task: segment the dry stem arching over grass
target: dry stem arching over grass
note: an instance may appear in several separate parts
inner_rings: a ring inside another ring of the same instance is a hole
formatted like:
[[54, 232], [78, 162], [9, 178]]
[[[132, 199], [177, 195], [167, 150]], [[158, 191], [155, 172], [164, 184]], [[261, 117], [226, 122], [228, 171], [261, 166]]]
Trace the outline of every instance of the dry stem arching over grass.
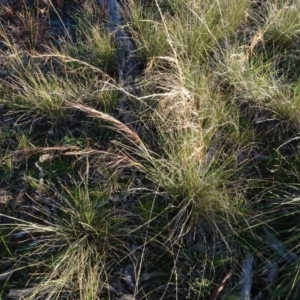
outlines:
[[297, 0], [237, 1], [182, 0], [28, 1], [0, 1], [0, 299], [177, 299], [299, 299], [299, 272], [300, 238], [299, 229], [300, 161], [299, 150], [300, 98], [299, 5]]

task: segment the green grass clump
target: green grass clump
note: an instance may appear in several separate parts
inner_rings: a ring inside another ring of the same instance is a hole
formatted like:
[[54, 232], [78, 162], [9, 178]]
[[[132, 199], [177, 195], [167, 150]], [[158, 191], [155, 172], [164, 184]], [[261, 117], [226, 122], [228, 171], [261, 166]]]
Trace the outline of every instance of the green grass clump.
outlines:
[[[33, 270], [35, 266], [40, 271], [31, 275], [31, 280], [37, 279], [36, 289], [28, 298], [45, 297], [49, 299], [60, 299], [67, 294], [72, 294], [79, 299], [95, 298], [101, 291], [99, 287], [104, 286], [108, 275], [105, 271], [105, 265], [111, 256], [116, 260], [116, 266], [119, 263], [117, 259], [126, 248], [125, 244], [121, 248], [118, 240], [126, 235], [129, 229], [127, 219], [130, 215], [120, 209], [114, 209], [106, 203], [109, 196], [105, 191], [93, 195], [85, 185], [75, 186], [71, 189], [64, 187], [64, 191], [54, 200], [56, 203], [53, 207], [55, 214], [51, 216], [45, 206], [46, 203], [35, 203], [36, 213], [31, 222], [12, 219], [20, 224], [11, 234], [22, 231], [35, 237], [35, 243], [29, 244], [24, 240], [19, 242], [25, 246], [18, 256], [20, 257], [17, 263], [24, 268]], [[28, 266], [22, 265], [28, 261]]]
[[300, 20], [298, 12], [299, 8], [299, 4], [295, 1], [287, 2], [289, 1], [275, 1], [273, 4], [272, 1], [269, 5], [269, 13], [266, 17], [264, 28], [264, 35], [267, 44], [272, 42], [275, 47], [281, 48], [281, 50], [295, 47], [297, 43], [296, 41], [299, 37], [299, 28]]

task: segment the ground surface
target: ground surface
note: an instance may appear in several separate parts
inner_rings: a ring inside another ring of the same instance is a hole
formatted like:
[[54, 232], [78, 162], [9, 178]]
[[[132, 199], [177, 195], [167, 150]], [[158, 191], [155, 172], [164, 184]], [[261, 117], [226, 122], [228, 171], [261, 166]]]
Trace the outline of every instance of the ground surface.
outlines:
[[146, 1], [77, 0], [72, 1], [0, 0], [0, 292], [0, 299], [271, 299], [300, 299], [299, 242], [300, 157], [299, 148], [300, 100], [299, 61], [300, 22], [298, 1], [233, 1], [221, 0], [214, 4], [210, 1], [152, 0]]

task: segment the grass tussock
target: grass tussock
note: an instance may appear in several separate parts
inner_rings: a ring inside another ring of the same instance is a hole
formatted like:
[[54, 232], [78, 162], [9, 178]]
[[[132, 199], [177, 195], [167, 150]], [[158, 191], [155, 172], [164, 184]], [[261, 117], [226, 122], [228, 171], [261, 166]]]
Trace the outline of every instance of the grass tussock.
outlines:
[[[52, 299], [156, 299], [299, 299], [299, 271], [299, 142], [298, 130], [299, 120], [299, 18], [297, 1], [267, 1], [260, 3], [249, 1], [172, 1], [166, 0], [132, 1], [117, 8], [113, 26], [107, 2], [80, 1], [24, 2], [17, 9], [6, 3], [0, 6], [0, 202], [0, 264], [1, 298]], [[128, 73], [130, 78], [120, 78]]]

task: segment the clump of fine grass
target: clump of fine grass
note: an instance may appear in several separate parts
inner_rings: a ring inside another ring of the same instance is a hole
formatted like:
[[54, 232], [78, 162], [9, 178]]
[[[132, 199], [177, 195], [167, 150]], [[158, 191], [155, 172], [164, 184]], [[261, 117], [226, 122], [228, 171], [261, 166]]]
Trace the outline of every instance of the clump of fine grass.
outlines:
[[[178, 1], [174, 2], [166, 1], [154, 1], [147, 6], [137, 0], [128, 13], [131, 24], [130, 29], [137, 45], [137, 51], [143, 61], [156, 56], [165, 56], [172, 49], [174, 55], [178, 56], [183, 60], [193, 60], [198, 63], [207, 57], [215, 45], [217, 47], [219, 38], [231, 33], [235, 30], [243, 19], [246, 11], [249, 5], [248, 1], [239, 1], [234, 4], [230, 5], [225, 1], [220, 1], [216, 6], [209, 1], [202, 1], [201, 4], [196, 1]], [[165, 9], [171, 13], [162, 14]], [[151, 38], [155, 36], [155, 41]]]
[[248, 100], [253, 106], [267, 110], [272, 114], [274, 118], [283, 119], [288, 119], [292, 120], [297, 124], [299, 113], [298, 104], [299, 100], [298, 91], [298, 82], [288, 82], [287, 76], [280, 76], [277, 66], [276, 57], [274, 62], [271, 59], [265, 60], [264, 56], [260, 54], [253, 55], [251, 45], [254, 46], [262, 42], [261, 32], [253, 37], [250, 47], [244, 47], [237, 44], [229, 47], [227, 51], [216, 51], [217, 62], [215, 72], [222, 82], [227, 84], [235, 94], [231, 97], [231, 101], [236, 101], [237, 105]]
[[78, 102], [85, 103], [104, 110], [109, 111], [113, 109], [119, 92], [115, 88], [107, 72], [111, 72], [113, 74], [116, 62], [116, 50], [110, 37], [104, 29], [102, 20], [98, 18], [90, 20], [86, 16], [77, 19], [78, 24], [75, 41], [70, 41], [70, 32], [67, 37], [59, 40], [55, 47], [50, 41], [42, 47], [48, 54], [39, 52], [33, 47], [29, 53], [19, 43], [6, 32], [5, 27], [1, 27], [0, 35], [5, 45], [5, 50], [0, 54], [5, 56], [4, 65], [4, 75], [1, 85], [1, 92], [3, 96], [0, 102], [6, 107], [23, 114], [23, 120], [30, 115], [35, 116], [33, 124], [45, 120], [51, 123], [54, 127], [63, 123], [70, 117], [70, 112], [65, 109], [67, 102]]
[[173, 16], [170, 20], [166, 18], [165, 23], [170, 34], [171, 41], [173, 41], [175, 52], [183, 60], [187, 59], [198, 63], [206, 59], [214, 47], [218, 47], [218, 41], [225, 36], [232, 33], [239, 25], [242, 19], [243, 20], [249, 4], [248, 1], [237, 1], [228, 5], [229, 1], [223, 1], [213, 4], [209, 1], [203, 1], [200, 3], [197, 1], [191, 1], [187, 3], [184, 1], [178, 1], [172, 6], [175, 11]]
[[114, 47], [112, 39], [109, 34], [106, 30], [103, 24], [99, 22], [95, 24], [91, 24], [89, 20], [85, 20], [81, 15], [81, 18], [78, 17], [78, 25], [76, 31], [76, 41], [71, 42], [67, 39], [61, 42], [59, 46], [61, 54], [72, 57], [72, 58], [85, 62], [94, 67], [100, 69], [104, 72], [111, 72], [115, 71], [117, 58], [117, 49]]
[[295, 47], [299, 38], [300, 20], [298, 12], [299, 8], [299, 4], [298, 1], [277, 1], [271, 2], [268, 6], [268, 14], [265, 18], [265, 23], [263, 28], [264, 36], [267, 44], [278, 49], [290, 49]]
[[[162, 22], [161, 17], [158, 10], [156, 6], [152, 4], [148, 6], [144, 5], [140, 1], [136, 1], [127, 9], [126, 15], [129, 20], [130, 31], [132, 35], [137, 48], [137, 52], [140, 63], [145, 64], [153, 57], [162, 56], [166, 55], [170, 50], [170, 46], [168, 42], [168, 38]], [[155, 36], [155, 39], [152, 37]]]
[[[78, 60], [54, 53], [46, 58], [43, 56], [24, 57], [21, 53], [16, 53], [6, 65], [6, 69], [10, 72], [10, 77], [2, 83], [1, 90], [4, 95], [0, 101], [6, 108], [14, 110], [23, 115], [24, 120], [30, 115], [35, 117], [33, 124], [43, 120], [48, 120], [54, 127], [65, 122], [71, 114], [66, 108], [67, 103], [72, 102], [79, 102], [86, 103], [95, 107], [100, 107], [106, 111], [111, 111], [114, 107], [118, 93], [111, 84], [105, 81], [97, 81], [97, 75], [86, 76], [84, 81], [81, 80], [81, 75], [62, 76], [49, 66], [42, 66], [47, 63], [47, 59], [54, 57], [54, 59], [62, 58], [61, 64], [65, 66], [69, 63], [63, 60], [79, 62]], [[46, 73], [44, 69], [49, 69]], [[84, 66], [85, 70], [88, 67]]]
[[[95, 299], [103, 293], [107, 293], [108, 275], [107, 264], [118, 266], [120, 262], [118, 258], [126, 250], [125, 238], [129, 229], [128, 219], [131, 214], [120, 208], [113, 209], [107, 202], [109, 195], [105, 189], [96, 193], [89, 190], [87, 181], [80, 184], [67, 187], [63, 185], [63, 189], [50, 204], [50, 199], [34, 203], [35, 213], [29, 216], [31, 220], [29, 221], [14, 218], [10, 221], [18, 223], [18, 227], [14, 229], [11, 235], [17, 235], [21, 232], [34, 237], [34, 242], [28, 244], [27, 239], [19, 242], [24, 244], [24, 251], [20, 252], [18, 264], [21, 269], [32, 270], [32, 274], [27, 280], [36, 282], [35, 287], [26, 299], [34, 299], [38, 298], [53, 299], [60, 299], [68, 295], [72, 295], [79, 299]], [[50, 214], [49, 207], [53, 210], [54, 214]], [[20, 268], [13, 268], [16, 273]], [[10, 227], [9, 223], [5, 227]], [[124, 244], [120, 243], [123, 239]]]

